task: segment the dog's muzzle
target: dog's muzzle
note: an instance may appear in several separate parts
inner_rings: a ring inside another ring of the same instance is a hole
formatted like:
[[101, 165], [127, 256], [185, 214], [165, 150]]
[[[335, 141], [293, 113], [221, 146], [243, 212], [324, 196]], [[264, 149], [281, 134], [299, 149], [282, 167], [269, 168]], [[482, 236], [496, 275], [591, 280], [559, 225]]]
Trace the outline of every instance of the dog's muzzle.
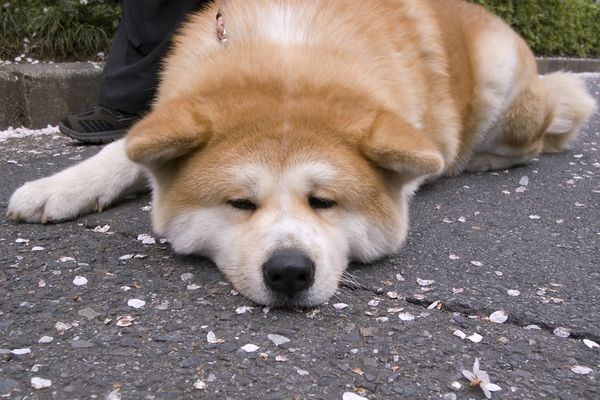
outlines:
[[292, 297], [297, 293], [310, 287], [314, 283], [315, 263], [301, 251], [292, 249], [281, 249], [274, 252], [268, 260], [263, 265], [263, 274], [265, 283], [269, 289], [277, 293], [288, 297]]

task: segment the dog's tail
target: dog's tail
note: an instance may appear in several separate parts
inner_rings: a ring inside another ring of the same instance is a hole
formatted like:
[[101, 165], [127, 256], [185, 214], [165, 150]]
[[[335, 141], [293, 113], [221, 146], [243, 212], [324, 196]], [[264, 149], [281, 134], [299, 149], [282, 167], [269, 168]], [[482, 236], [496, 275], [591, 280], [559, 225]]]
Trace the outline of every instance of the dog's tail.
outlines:
[[570, 141], [575, 138], [578, 133], [594, 112], [597, 106], [595, 100], [589, 93], [582, 79], [571, 73], [557, 72], [540, 77], [546, 94], [547, 114], [548, 127], [545, 132], [543, 153], [555, 153], [566, 149]]

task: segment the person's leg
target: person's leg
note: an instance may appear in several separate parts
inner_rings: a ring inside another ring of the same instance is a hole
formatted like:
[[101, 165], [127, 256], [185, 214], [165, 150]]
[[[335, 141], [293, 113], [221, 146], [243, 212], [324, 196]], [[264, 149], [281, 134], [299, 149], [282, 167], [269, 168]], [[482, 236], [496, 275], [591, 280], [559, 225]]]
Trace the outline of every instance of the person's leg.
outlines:
[[190, 12], [197, 10], [212, 0], [122, 0], [123, 16], [113, 40], [108, 60], [102, 73], [98, 107], [86, 113], [68, 116], [59, 125], [61, 132], [84, 143], [106, 143], [123, 136], [140, 115], [149, 110], [156, 91], [161, 61], [169, 49], [171, 36]]

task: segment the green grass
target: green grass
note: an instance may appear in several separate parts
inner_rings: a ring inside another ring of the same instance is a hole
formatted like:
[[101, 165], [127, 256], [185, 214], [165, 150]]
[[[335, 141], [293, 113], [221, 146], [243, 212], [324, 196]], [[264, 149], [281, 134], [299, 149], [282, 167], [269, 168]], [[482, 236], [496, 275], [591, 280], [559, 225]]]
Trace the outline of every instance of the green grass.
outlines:
[[5, 0], [5, 2], [0, 8], [0, 59], [7, 59], [11, 60], [22, 54], [33, 59], [61, 61], [68, 60], [94, 60], [99, 52], [107, 52], [111, 43], [111, 39], [120, 17], [120, 10], [116, 2], [112, 2], [97, 0], [88, 0], [87, 4], [83, 4], [78, 0]]
[[600, 4], [592, 0], [470, 0], [484, 6], [501, 17], [514, 27], [525, 39], [537, 55], [554, 56], [600, 57]]

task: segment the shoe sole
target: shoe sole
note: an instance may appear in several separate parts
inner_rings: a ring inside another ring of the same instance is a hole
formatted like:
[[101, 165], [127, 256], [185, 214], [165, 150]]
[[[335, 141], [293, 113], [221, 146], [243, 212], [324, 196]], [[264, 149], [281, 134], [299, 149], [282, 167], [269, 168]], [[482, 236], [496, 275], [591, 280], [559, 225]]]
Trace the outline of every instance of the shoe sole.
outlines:
[[75, 131], [69, 128], [61, 122], [59, 124], [59, 131], [66, 136], [73, 139], [85, 144], [106, 144], [114, 141], [121, 138], [126, 134], [128, 130], [123, 129], [119, 130], [98, 132], [96, 133], [83, 133]]

